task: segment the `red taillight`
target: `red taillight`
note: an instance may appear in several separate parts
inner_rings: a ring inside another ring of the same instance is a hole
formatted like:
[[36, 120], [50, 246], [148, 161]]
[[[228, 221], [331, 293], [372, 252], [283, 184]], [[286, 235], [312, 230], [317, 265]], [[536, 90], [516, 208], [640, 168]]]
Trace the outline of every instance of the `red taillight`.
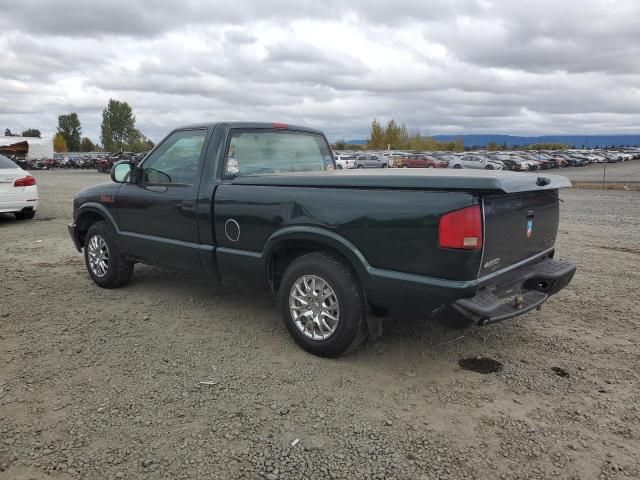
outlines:
[[14, 187], [24, 187], [36, 185], [36, 181], [34, 177], [32, 176], [28, 176], [18, 179], [16, 179], [14, 183]]
[[476, 250], [482, 248], [482, 214], [480, 205], [475, 205], [448, 213], [440, 217], [439, 226], [439, 246], [443, 248], [462, 249]]
[[284, 123], [279, 123], [275, 122], [277, 123], [272, 123], [272, 128], [277, 129], [286, 129], [288, 128], [288, 124]]

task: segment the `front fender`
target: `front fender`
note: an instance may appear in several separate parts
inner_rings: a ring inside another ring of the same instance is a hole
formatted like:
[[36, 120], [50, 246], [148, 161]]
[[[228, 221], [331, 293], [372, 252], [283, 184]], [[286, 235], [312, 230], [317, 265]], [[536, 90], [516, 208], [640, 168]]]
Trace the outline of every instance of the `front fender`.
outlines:
[[88, 202], [81, 205], [76, 212], [76, 223], [81, 230], [83, 227], [83, 223], [82, 219], [89, 215], [93, 215], [97, 214], [104, 218], [114, 229], [117, 233], [121, 233], [114, 218], [110, 211], [102, 204], [95, 202]]

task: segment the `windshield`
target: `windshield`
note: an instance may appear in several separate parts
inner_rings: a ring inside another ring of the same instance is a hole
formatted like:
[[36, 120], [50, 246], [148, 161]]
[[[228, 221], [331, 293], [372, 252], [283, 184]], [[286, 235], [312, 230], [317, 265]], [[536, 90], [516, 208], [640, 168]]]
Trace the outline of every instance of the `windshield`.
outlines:
[[19, 168], [16, 164], [7, 158], [7, 157], [0, 155], [0, 169], [15, 169]]
[[319, 134], [305, 132], [287, 131], [237, 131], [232, 133], [228, 150], [225, 174], [229, 176], [244, 176], [269, 173], [304, 172], [314, 171], [333, 170], [335, 166], [332, 154], [324, 137]]

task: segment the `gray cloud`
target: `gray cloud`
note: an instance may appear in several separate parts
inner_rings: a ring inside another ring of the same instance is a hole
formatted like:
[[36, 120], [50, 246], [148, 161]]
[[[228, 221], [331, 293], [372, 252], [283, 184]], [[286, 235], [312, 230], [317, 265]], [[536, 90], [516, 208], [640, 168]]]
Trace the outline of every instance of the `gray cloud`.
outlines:
[[122, 0], [66, 1], [36, 0], [5, 6], [0, 17], [0, 127], [18, 130], [33, 127], [52, 134], [59, 114], [77, 110], [86, 134], [98, 139], [101, 112], [110, 97], [131, 103], [140, 129], [156, 140], [178, 124], [222, 120], [280, 120], [323, 128], [331, 137], [363, 138], [373, 117], [386, 121], [392, 117], [426, 133], [491, 132], [520, 134], [637, 132], [640, 117], [640, 44], [636, 39], [640, 5], [634, 0], [619, 0], [613, 5], [605, 0], [513, 2], [509, 0], [455, 0], [376, 2], [356, 0], [350, 2], [298, 0], [207, 2], [203, 0], [128, 2]]

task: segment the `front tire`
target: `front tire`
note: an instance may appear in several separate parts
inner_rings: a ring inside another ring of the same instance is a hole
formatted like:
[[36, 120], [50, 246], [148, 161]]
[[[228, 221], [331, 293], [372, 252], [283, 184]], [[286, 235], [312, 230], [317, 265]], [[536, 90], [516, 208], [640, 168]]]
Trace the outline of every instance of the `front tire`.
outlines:
[[122, 258], [121, 251], [114, 231], [110, 225], [103, 221], [92, 224], [85, 237], [84, 250], [84, 255], [86, 267], [90, 277], [97, 285], [103, 288], [117, 288], [126, 285], [130, 280], [133, 270], [133, 262], [127, 261]]
[[337, 169], [340, 170], [344, 169], [343, 168], [341, 165], [337, 165]]
[[279, 306], [286, 327], [298, 345], [308, 352], [323, 357], [337, 357], [357, 347], [366, 339], [367, 333], [366, 311], [363, 293], [355, 274], [347, 264], [340, 257], [324, 252], [314, 252], [300, 257], [293, 261], [283, 275], [279, 290]]
[[463, 167], [459, 164], [456, 164], [452, 167], [455, 169], [460, 169]]

